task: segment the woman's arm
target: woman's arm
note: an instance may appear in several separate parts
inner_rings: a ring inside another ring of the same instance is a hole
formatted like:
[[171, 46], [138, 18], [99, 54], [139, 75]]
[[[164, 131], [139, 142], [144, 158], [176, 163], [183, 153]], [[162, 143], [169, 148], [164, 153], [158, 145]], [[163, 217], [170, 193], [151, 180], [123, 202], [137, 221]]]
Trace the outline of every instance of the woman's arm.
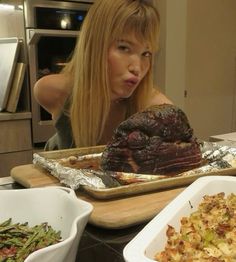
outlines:
[[53, 119], [55, 119], [61, 111], [68, 96], [71, 90], [71, 82], [69, 78], [63, 74], [51, 74], [53, 75], [48, 75], [41, 78], [37, 81], [34, 87], [34, 96], [37, 102], [47, 111], [51, 114]]

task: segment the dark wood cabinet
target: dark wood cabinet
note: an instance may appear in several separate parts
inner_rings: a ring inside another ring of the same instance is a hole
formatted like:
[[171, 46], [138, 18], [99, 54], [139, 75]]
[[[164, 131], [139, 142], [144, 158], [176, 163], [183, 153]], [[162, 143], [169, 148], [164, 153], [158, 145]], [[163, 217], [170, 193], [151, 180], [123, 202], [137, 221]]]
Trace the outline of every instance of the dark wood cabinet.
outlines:
[[33, 151], [32, 147], [31, 116], [31, 112], [24, 112], [22, 113], [0, 113], [0, 177], [8, 176], [10, 175], [10, 171], [14, 166], [32, 163], [32, 155]]

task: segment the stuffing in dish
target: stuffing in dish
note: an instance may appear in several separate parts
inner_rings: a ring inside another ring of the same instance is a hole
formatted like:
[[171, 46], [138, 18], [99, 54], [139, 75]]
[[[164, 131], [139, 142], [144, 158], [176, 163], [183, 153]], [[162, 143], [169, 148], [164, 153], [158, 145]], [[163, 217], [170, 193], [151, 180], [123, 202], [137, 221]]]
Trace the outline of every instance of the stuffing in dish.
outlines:
[[232, 193], [226, 197], [224, 192], [222, 192], [215, 195], [205, 195], [197, 210], [188, 217], [183, 217], [181, 220], [181, 225], [179, 233], [169, 224], [166, 234], [168, 239], [164, 250], [155, 254], [155, 260], [161, 262], [178, 261], [185, 262], [196, 261], [219, 262], [231, 262], [236, 261], [236, 195]]

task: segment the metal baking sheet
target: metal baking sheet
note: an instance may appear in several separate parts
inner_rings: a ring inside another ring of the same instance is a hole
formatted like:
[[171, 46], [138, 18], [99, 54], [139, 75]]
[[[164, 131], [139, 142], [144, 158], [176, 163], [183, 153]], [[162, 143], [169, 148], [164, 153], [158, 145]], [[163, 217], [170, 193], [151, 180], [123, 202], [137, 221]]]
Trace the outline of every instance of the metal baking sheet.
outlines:
[[1, 78], [0, 85], [0, 111], [3, 111], [6, 107], [7, 102], [11, 86], [15, 68], [19, 51], [19, 39], [15, 37], [11, 37], [13, 38], [0, 38], [0, 56], [1, 60], [0, 67], [0, 80]]
[[[49, 170], [51, 174], [55, 176], [63, 183], [75, 189], [78, 189], [78, 182], [81, 189], [95, 198], [100, 199], [108, 199], [120, 197], [125, 197], [137, 194], [143, 194], [148, 192], [173, 188], [189, 185], [198, 178], [203, 176], [222, 175], [222, 176], [229, 175], [236, 175], [236, 148], [228, 146], [220, 145], [216, 143], [205, 142], [202, 147], [203, 158], [208, 160], [208, 164], [202, 166], [202, 167], [184, 172], [175, 176], [162, 176], [146, 175], [147, 181], [149, 182], [142, 182], [108, 188], [102, 184], [102, 182], [96, 175], [96, 171], [88, 173], [88, 169], [84, 173], [84, 169], [78, 170], [67, 168], [62, 168], [54, 165], [55, 160], [77, 155], [76, 156], [82, 159], [91, 157], [95, 154], [96, 158], [104, 150], [104, 146], [54, 151], [48, 152], [43, 152], [38, 154], [39, 158], [37, 157], [33, 160], [38, 160], [34, 163]], [[137, 174], [121, 173], [127, 176], [134, 176], [137, 178], [145, 176], [141, 174]]]
[[110, 188], [100, 189], [92, 188], [87, 186], [83, 186], [83, 190], [93, 197], [99, 199], [108, 199], [120, 197], [125, 197], [138, 194], [142, 194], [155, 191], [181, 187], [189, 185], [197, 179], [204, 176], [236, 176], [236, 168], [228, 168], [226, 169], [218, 170], [209, 172], [201, 173], [197, 173], [189, 175], [185, 175], [176, 177], [169, 178], [165, 178], [153, 181], [133, 184], [121, 186], [122, 187]]

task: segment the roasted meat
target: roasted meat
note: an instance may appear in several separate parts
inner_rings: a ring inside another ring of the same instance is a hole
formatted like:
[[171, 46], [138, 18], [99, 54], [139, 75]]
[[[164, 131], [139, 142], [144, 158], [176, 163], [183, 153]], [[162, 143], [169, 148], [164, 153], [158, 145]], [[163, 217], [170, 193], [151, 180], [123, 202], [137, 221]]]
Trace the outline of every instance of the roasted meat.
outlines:
[[102, 155], [101, 164], [103, 170], [127, 172], [149, 174], [167, 174], [178, 173], [200, 166], [202, 157], [201, 156], [200, 146], [193, 134], [193, 130], [190, 125], [186, 115], [181, 109], [173, 105], [165, 104], [164, 105], [154, 106], [133, 115], [119, 125], [115, 131], [111, 141], [107, 145]]

